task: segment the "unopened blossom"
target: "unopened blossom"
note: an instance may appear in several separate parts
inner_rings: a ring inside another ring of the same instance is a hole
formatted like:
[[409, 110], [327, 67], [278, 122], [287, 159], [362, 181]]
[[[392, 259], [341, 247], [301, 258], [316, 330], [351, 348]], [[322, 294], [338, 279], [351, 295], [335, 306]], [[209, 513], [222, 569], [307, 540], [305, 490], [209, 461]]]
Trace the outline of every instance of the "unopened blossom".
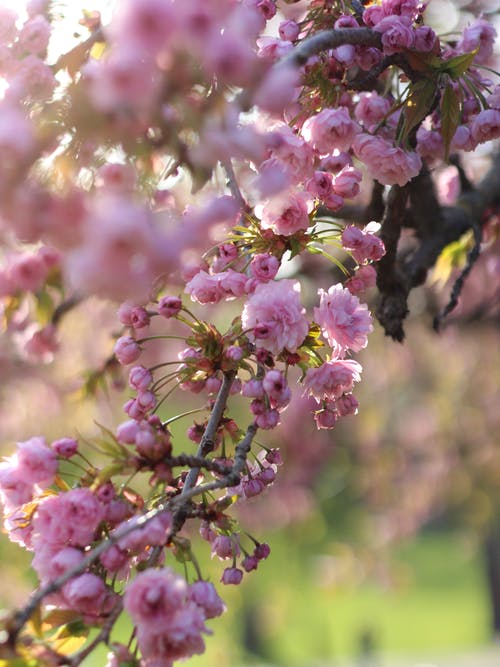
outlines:
[[153, 379], [151, 371], [143, 366], [135, 366], [130, 370], [129, 377], [129, 385], [135, 390], [140, 392], [144, 392], [151, 384]]
[[78, 448], [78, 442], [73, 438], [68, 437], [64, 437], [55, 441], [50, 444], [55, 453], [62, 458], [70, 458], [77, 452]]
[[347, 280], [344, 284], [353, 295], [357, 296], [372, 287], [376, 286], [376, 269], [370, 264], [366, 265], [363, 265], [359, 267], [351, 278]]
[[173, 317], [179, 313], [182, 308], [182, 302], [179, 297], [171, 296], [165, 296], [160, 299], [158, 306], [158, 313], [167, 319]]
[[326, 292], [321, 288], [318, 292], [320, 296], [320, 305], [314, 309], [315, 319], [336, 355], [342, 355], [349, 349], [356, 352], [366, 347], [368, 335], [373, 329], [371, 316], [366, 304], [361, 304], [357, 297], [351, 295], [348, 289], [337, 283]]
[[330, 429], [334, 427], [338, 419], [336, 411], [328, 407], [327, 407], [314, 413], [314, 418], [315, 422], [318, 429]]
[[334, 177], [333, 184], [334, 193], [344, 198], [354, 198], [359, 194], [362, 175], [361, 171], [351, 166], [346, 166]]
[[294, 20], [286, 19], [279, 24], [278, 31], [281, 38], [286, 41], [294, 42], [298, 38], [300, 31], [300, 26]]
[[357, 414], [359, 403], [355, 397], [351, 394], [345, 394], [338, 398], [335, 403], [337, 412], [341, 416], [345, 416], [353, 414]]
[[243, 576], [243, 571], [234, 567], [224, 569], [221, 579], [221, 582], [226, 585], [238, 585], [241, 583]]
[[138, 359], [141, 353], [141, 349], [138, 343], [131, 336], [122, 336], [116, 342], [114, 348], [114, 352], [121, 365], [129, 365]]
[[305, 139], [312, 144], [320, 154], [324, 155], [332, 152], [336, 149], [340, 151], [345, 151], [350, 148], [356, 135], [362, 131], [357, 122], [353, 121], [350, 117], [348, 108], [341, 106], [334, 109], [330, 108], [324, 109], [314, 116], [306, 120], [302, 129], [302, 133]]
[[[274, 354], [278, 354], [286, 348], [289, 352], [295, 352], [304, 340], [309, 329], [309, 324], [305, 314], [305, 310], [300, 301], [300, 283], [292, 280], [279, 280], [258, 285], [255, 291], [248, 299], [243, 309], [242, 316], [242, 325], [251, 341], [258, 347], [262, 347]], [[266, 331], [265, 336], [258, 337], [255, 332], [256, 327], [265, 327]]]
[[265, 253], [255, 254], [250, 264], [250, 269], [254, 277], [261, 282], [267, 282], [275, 277], [280, 267], [280, 262], [275, 256]]

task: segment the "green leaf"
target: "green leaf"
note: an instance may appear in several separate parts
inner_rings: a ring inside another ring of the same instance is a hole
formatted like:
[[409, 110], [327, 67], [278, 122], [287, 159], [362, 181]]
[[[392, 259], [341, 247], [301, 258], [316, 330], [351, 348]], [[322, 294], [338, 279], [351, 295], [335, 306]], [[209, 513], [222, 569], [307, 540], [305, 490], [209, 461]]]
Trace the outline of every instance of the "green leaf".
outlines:
[[42, 629], [44, 632], [64, 625], [68, 625], [69, 623], [78, 619], [80, 615], [76, 612], [71, 610], [65, 610], [53, 609], [43, 618], [42, 625]]
[[479, 49], [479, 47], [472, 52], [456, 56], [446, 61], [440, 63], [440, 64], [437, 68], [440, 72], [449, 74], [453, 79], [457, 79], [467, 71], [471, 65]]
[[411, 84], [409, 89], [409, 93], [403, 110], [404, 116], [403, 128], [400, 137], [400, 141], [403, 142], [407, 139], [412, 130], [430, 113], [436, 93], [436, 82], [434, 78], [426, 78]]
[[445, 160], [448, 159], [450, 145], [460, 121], [460, 106], [459, 95], [454, 89], [452, 84], [448, 81], [441, 98], [441, 135], [443, 139], [445, 152]]

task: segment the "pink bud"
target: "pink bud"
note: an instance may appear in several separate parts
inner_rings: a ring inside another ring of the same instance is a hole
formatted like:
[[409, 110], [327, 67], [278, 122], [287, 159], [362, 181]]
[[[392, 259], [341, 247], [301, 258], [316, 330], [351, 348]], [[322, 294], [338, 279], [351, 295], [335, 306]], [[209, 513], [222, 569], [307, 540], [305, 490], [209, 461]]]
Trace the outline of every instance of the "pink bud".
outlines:
[[222, 583], [226, 585], [238, 585], [241, 583], [243, 576], [243, 571], [237, 568], [226, 568], [223, 573], [221, 580]]
[[129, 383], [132, 388], [139, 392], [144, 391], [149, 387], [152, 382], [153, 378], [151, 373], [148, 369], [143, 366], [135, 366], [130, 370], [129, 377]]
[[158, 309], [159, 314], [168, 319], [168, 318], [175, 317], [179, 313], [182, 308], [182, 302], [179, 297], [171, 296], [166, 296], [161, 298], [159, 302]]
[[270, 554], [271, 550], [269, 545], [266, 543], [260, 543], [255, 547], [254, 551], [254, 555], [258, 560], [262, 560], [267, 559], [267, 558]]
[[125, 365], [131, 364], [138, 359], [141, 353], [141, 349], [137, 342], [131, 336], [122, 336], [116, 342], [114, 348], [114, 352], [120, 364]]
[[51, 445], [52, 449], [56, 452], [56, 454], [62, 458], [69, 458], [73, 456], [76, 452], [78, 448], [78, 443], [74, 438], [65, 437], [55, 441]]

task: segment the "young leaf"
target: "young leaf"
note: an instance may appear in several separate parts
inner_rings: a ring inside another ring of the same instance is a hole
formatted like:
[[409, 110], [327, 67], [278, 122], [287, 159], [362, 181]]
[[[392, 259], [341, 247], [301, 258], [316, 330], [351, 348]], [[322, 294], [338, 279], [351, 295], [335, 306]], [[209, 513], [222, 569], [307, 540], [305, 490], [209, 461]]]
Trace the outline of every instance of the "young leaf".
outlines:
[[441, 97], [441, 133], [443, 140], [445, 152], [444, 160], [448, 159], [450, 145], [460, 121], [460, 105], [459, 96], [450, 82], [448, 82]]
[[441, 63], [437, 69], [442, 73], [449, 74], [453, 79], [457, 79], [467, 71], [471, 65], [479, 49], [479, 47], [470, 53], [459, 55]]
[[404, 142], [407, 138], [412, 130], [430, 113], [434, 100], [436, 92], [436, 81], [432, 78], [426, 78], [411, 84], [409, 94], [404, 107], [404, 121], [400, 141]]

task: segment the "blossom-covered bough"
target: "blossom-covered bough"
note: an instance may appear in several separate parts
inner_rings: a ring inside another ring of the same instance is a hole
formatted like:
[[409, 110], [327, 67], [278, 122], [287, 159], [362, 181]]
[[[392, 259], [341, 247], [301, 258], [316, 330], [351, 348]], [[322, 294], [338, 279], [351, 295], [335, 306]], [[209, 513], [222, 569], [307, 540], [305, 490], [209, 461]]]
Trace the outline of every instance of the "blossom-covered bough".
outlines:
[[[451, 39], [440, 38], [425, 22], [425, 6], [414, 0], [386, 0], [368, 5], [320, 0], [289, 4], [272, 0], [120, 0], [110, 24], [101, 25], [99, 13], [84, 13], [81, 25], [89, 36], [61, 55], [50, 38], [55, 24], [50, 2], [30, 0], [25, 17], [0, 8], [0, 72], [6, 84], [0, 106], [0, 205], [3, 249], [0, 288], [6, 340], [13, 332], [21, 364], [48, 361], [58, 352], [58, 323], [90, 295], [119, 302], [118, 319], [122, 327], [112, 353], [86, 383], [89, 392], [125, 367], [132, 396], [123, 407], [128, 419], [89, 442], [101, 455], [92, 462], [82, 439], [72, 432], [49, 444], [41, 435], [22, 442], [0, 465], [0, 492], [8, 536], [31, 553], [40, 585], [26, 606], [6, 618], [0, 657], [20, 664], [79, 665], [101, 642], [110, 645], [109, 663], [161, 667], [203, 651], [208, 620], [221, 614], [225, 607], [195, 554], [193, 526], [225, 565], [221, 584], [238, 584], [270, 554], [268, 545], [240, 531], [231, 510], [271, 487], [282, 462], [280, 450], [267, 448], [259, 433], [279, 426], [295, 390], [314, 398], [316, 427], [327, 430], [359, 409], [353, 390], [363, 370], [352, 355], [365, 348], [373, 325], [364, 294], [376, 284], [380, 293], [377, 317], [388, 335], [402, 341], [409, 292], [423, 281], [445, 246], [473, 230], [468, 262], [437, 325], [456, 304], [463, 282], [481, 248], [484, 228], [492, 229], [499, 202], [498, 155], [478, 185], [470, 184], [456, 154], [500, 137], [500, 89], [490, 78], [495, 30], [481, 17]], [[457, 196], [443, 205], [438, 198], [431, 171], [448, 162], [456, 165]], [[300, 259], [307, 256], [332, 266], [330, 283], [301, 286]], [[199, 395], [200, 407], [172, 417], [171, 397], [177, 389]], [[123, 612], [135, 626], [128, 644], [117, 643], [112, 629]], [[206, 416], [189, 427], [183, 444], [168, 426], [197, 412]], [[247, 420], [232, 407], [236, 394], [248, 400]], [[413, 248], [398, 252], [404, 229], [413, 231]], [[174, 560], [184, 563], [186, 577], [175, 571]]]

